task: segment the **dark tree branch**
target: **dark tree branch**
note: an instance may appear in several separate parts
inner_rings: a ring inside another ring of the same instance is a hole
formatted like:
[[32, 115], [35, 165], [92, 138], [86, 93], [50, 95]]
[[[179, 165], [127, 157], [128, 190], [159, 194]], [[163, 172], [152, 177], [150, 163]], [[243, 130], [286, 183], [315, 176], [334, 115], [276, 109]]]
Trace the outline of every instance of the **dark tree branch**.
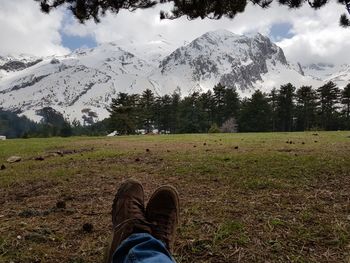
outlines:
[[[185, 16], [190, 20], [198, 18], [202, 18], [219, 19], [223, 17], [233, 18], [239, 13], [244, 12], [248, 2], [263, 8], [269, 8], [274, 0], [33, 0], [40, 2], [41, 10], [48, 14], [51, 10], [61, 6], [66, 6], [80, 22], [84, 22], [93, 18], [98, 23], [101, 17], [108, 11], [117, 13], [122, 9], [133, 11], [139, 9], [149, 8], [159, 4], [173, 2], [174, 8], [169, 12], [161, 11], [160, 15], [161, 19], [174, 19]], [[275, 0], [280, 4], [292, 8], [299, 8], [306, 3], [313, 9], [318, 9], [328, 4], [331, 0]], [[343, 14], [340, 18], [340, 25], [344, 27], [350, 26], [350, 21], [347, 15]], [[350, 0], [338, 0], [339, 3], [345, 6], [350, 15]]]

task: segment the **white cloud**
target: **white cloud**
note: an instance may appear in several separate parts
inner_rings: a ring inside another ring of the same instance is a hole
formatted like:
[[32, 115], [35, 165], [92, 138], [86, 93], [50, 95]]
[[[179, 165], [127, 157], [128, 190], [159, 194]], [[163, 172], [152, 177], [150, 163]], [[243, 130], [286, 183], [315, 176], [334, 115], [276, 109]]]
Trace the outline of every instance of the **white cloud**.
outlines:
[[62, 10], [57, 10], [48, 15], [40, 13], [37, 2], [31, 0], [0, 1], [0, 31], [1, 35], [0, 48], [0, 54], [9, 53], [13, 54], [24, 53], [29, 53], [37, 55], [60, 54], [68, 51], [62, 46], [59, 30], [63, 30], [66, 34], [74, 36], [91, 36], [96, 39], [96, 43], [132, 41], [139, 44], [148, 42], [160, 34], [176, 46], [180, 46], [186, 41], [190, 41], [208, 31], [219, 29], [226, 29], [238, 34], [246, 34], [258, 32], [268, 35], [273, 24], [286, 23], [291, 25], [293, 36], [288, 39], [275, 38], [277, 42], [284, 50], [288, 59], [301, 62], [305, 64], [319, 62], [341, 63], [350, 61], [350, 52], [346, 51], [350, 49], [350, 29], [343, 29], [338, 25], [339, 15], [345, 11], [344, 6], [331, 2], [324, 8], [317, 11], [313, 10], [306, 5], [300, 9], [291, 11], [284, 7], [276, 4], [272, 7], [266, 10], [249, 5], [244, 13], [238, 15], [232, 20], [224, 18], [218, 21], [209, 19], [189, 21], [184, 17], [174, 20], [160, 20], [158, 12], [162, 9], [168, 9], [171, 5], [163, 5], [152, 9], [138, 10], [134, 12], [122, 11], [118, 14], [107, 14], [99, 24], [89, 21], [84, 25], [64, 15]]
[[[142, 10], [138, 10], [132, 13], [123, 10], [118, 14], [107, 14], [98, 25], [91, 21], [83, 25], [74, 20], [69, 21], [64, 27], [64, 31], [66, 34], [82, 36], [90, 35], [96, 38], [96, 42], [100, 43], [117, 41], [122, 41], [126, 39], [132, 39], [142, 42], [147, 42], [156, 35], [161, 34], [167, 39], [180, 45], [185, 41], [190, 41], [211, 30], [226, 29], [238, 34], [243, 34], [253, 32], [259, 32], [268, 34], [270, 28], [273, 23], [277, 23], [286, 20], [281, 16], [266, 16], [267, 10], [250, 6], [245, 13], [239, 15], [233, 20], [224, 18], [219, 20], [199, 19], [190, 21], [185, 16], [175, 20], [160, 20], [159, 15], [160, 10], [168, 9], [170, 5], [163, 5], [152, 9]], [[265, 17], [257, 22], [255, 17]], [[268, 10], [277, 13], [276, 9]]]
[[314, 11], [306, 5], [302, 8], [297, 10], [290, 10], [283, 6], [275, 5], [266, 10], [255, 6], [249, 5], [244, 13], [238, 15], [232, 20], [225, 18], [217, 21], [208, 19], [189, 21], [185, 17], [175, 20], [159, 20], [159, 11], [165, 6], [146, 10], [139, 10], [133, 13], [122, 11], [117, 15], [108, 14], [102, 19], [101, 23], [96, 25], [92, 22], [82, 25], [74, 21], [65, 25], [65, 33], [75, 35], [92, 35], [98, 43], [115, 41], [120, 42], [132, 39], [138, 42], [147, 42], [157, 34], [161, 34], [168, 40], [180, 45], [185, 41], [190, 41], [208, 31], [224, 28], [238, 34], [247, 34], [257, 32], [269, 35], [272, 25], [279, 23], [287, 23], [291, 24], [294, 36], [288, 39], [278, 39], [278, 43], [284, 50], [288, 59], [301, 62], [305, 64], [323, 61], [325, 62], [342, 63], [350, 59], [350, 52], [344, 52], [350, 48], [350, 29], [344, 29], [339, 26], [338, 22], [340, 14], [344, 12], [344, 6], [333, 2], [320, 10]]
[[5, 55], [31, 54], [41, 56], [56, 54], [63, 54], [69, 51], [61, 46], [61, 37], [59, 31], [63, 15], [63, 10], [57, 10], [48, 15], [44, 14], [40, 11], [38, 2], [31, 0], [12, 0], [10, 1], [0, 1], [0, 33], [1, 37], [0, 44], [0, 54]]
[[295, 16], [290, 20], [293, 26], [294, 37], [280, 41], [278, 45], [282, 47], [289, 59], [300, 62], [305, 64], [315, 62], [325, 62], [338, 64], [343, 63], [349, 63], [350, 59], [350, 52], [348, 51], [350, 48], [350, 29], [345, 29], [339, 26], [339, 15], [344, 12], [344, 7], [333, 2], [326, 7], [316, 12], [303, 9], [297, 11]]

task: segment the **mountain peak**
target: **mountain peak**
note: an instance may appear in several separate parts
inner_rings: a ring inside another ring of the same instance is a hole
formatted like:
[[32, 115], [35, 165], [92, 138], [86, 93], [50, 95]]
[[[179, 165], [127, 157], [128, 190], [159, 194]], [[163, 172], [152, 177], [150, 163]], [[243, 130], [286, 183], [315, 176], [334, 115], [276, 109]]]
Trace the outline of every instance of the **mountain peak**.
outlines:
[[210, 31], [202, 35], [193, 41], [199, 40], [203, 40], [202, 39], [206, 40], [217, 41], [222, 41], [228, 39], [235, 39], [239, 38], [244, 37], [236, 34], [230, 31], [223, 29], [218, 29], [220, 30]]
[[253, 37], [256, 38], [262, 38], [260, 37], [266, 38], [266, 36], [265, 36], [259, 32], [257, 32], [253, 34]]
[[289, 66], [282, 50], [267, 37], [260, 34], [256, 34], [252, 36], [237, 35], [227, 30], [217, 30], [206, 33], [194, 40], [189, 44], [176, 50], [171, 54], [162, 60], [160, 64], [161, 76], [156, 78], [165, 78], [165, 86], [172, 86], [176, 85], [188, 89], [188, 83], [195, 83], [190, 90], [192, 91], [200, 86], [206, 90], [211, 88], [218, 83], [245, 92], [254, 89], [256, 83], [263, 80], [263, 75], [278, 68], [289, 70]]
[[224, 29], [220, 29], [216, 30], [210, 31], [204, 34], [204, 35], [208, 35], [223, 36], [238, 36], [238, 35], [228, 30]]

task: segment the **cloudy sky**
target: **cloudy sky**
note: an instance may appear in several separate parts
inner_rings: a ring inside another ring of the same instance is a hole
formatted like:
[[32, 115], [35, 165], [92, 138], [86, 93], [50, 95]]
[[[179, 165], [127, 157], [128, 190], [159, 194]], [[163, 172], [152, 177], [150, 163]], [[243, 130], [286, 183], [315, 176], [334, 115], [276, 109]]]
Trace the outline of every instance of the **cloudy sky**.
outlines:
[[92, 20], [84, 25], [79, 24], [65, 9], [59, 9], [47, 15], [40, 12], [38, 3], [32, 0], [0, 0], [0, 55], [17, 55], [21, 53], [42, 56], [55, 54], [60, 55], [68, 53], [72, 50], [82, 47], [92, 47], [105, 42], [121, 42], [132, 39], [139, 43], [145, 43], [150, 41], [158, 35], [178, 46], [195, 38], [208, 31], [219, 29], [226, 29], [238, 34], [249, 34], [259, 32], [268, 36], [284, 50], [288, 59], [292, 61], [298, 61], [304, 64], [323, 62], [339, 64], [350, 61], [350, 29], [341, 28], [338, 24], [340, 14], [345, 12], [344, 6], [338, 5], [333, 1], [323, 9], [315, 11], [307, 6], [297, 10], [291, 11], [286, 8], [277, 5], [265, 10], [252, 6], [248, 6], [245, 13], [237, 15], [234, 20], [224, 19], [216, 21], [210, 19], [189, 21], [185, 17], [175, 20], [159, 20], [159, 10], [170, 8], [166, 6], [133, 12], [123, 11], [118, 14], [107, 14], [100, 23], [96, 25]]

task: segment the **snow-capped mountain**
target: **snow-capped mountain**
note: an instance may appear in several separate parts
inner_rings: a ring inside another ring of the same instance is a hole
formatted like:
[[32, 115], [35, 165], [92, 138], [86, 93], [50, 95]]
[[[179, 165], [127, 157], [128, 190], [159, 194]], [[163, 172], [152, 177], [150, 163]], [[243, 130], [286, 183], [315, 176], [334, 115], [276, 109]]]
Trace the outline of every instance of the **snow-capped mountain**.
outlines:
[[80, 120], [82, 116], [81, 110], [90, 108], [98, 114], [100, 119], [108, 117], [106, 108], [110, 103], [112, 98], [119, 92], [140, 93], [146, 88], [152, 89], [155, 93], [159, 93], [155, 86], [146, 76], [152, 71], [153, 67], [145, 61], [126, 51], [112, 44], [106, 44], [94, 49], [90, 49], [78, 50], [67, 56], [46, 58], [31, 67], [22, 70], [18, 72], [13, 72], [3, 77], [0, 83], [0, 107], [18, 112], [23, 113], [33, 119], [37, 119], [35, 111], [47, 106], [51, 106], [62, 113], [71, 120], [76, 119]]
[[226, 30], [218, 30], [220, 31], [209, 32], [196, 39], [187, 45], [179, 48], [160, 62], [159, 69], [151, 74], [151, 78], [154, 78], [163, 88], [172, 87], [178, 87], [188, 92], [197, 90], [204, 91], [210, 89], [219, 82], [228, 87], [235, 88], [241, 93], [249, 94], [256, 88], [268, 90], [283, 83], [291, 82], [302, 83], [315, 82], [313, 78], [303, 76], [299, 70], [288, 64], [282, 49], [277, 46], [261, 34], [257, 34], [251, 37], [238, 35]]
[[282, 50], [275, 45], [271, 43], [269, 39], [259, 34], [251, 38], [249, 37], [236, 35], [228, 31], [223, 30], [207, 33], [193, 41], [188, 45], [178, 49], [161, 61], [159, 74], [156, 78], [164, 81], [164, 86], [172, 86], [176, 85], [183, 87], [190, 85], [190, 90], [201, 89], [209, 89], [219, 82], [228, 87], [237, 88], [242, 91], [249, 89], [253, 89], [257, 81], [262, 81], [262, 75], [269, 71], [268, 65], [281, 66], [283, 67], [288, 65]]
[[91, 111], [96, 112], [99, 120], [108, 116], [107, 107], [118, 92], [139, 93], [146, 89], [150, 89], [159, 95], [171, 93], [180, 87], [182, 95], [186, 95], [196, 90], [205, 91], [212, 88], [219, 82], [229, 87], [235, 88], [243, 96], [248, 95], [258, 88], [267, 91], [274, 87], [290, 82], [296, 85], [319, 85], [321, 81], [304, 73], [305, 69], [300, 66], [288, 63], [282, 50], [267, 38], [259, 34], [252, 36], [240, 36], [225, 30], [220, 30], [207, 33], [187, 44], [178, 48], [170, 42], [158, 36], [143, 46], [134, 41], [122, 43], [110, 43], [101, 45], [95, 48], [78, 50], [66, 56], [53, 56], [44, 58], [26, 57], [15, 58], [7, 57], [0, 57], [0, 108], [12, 110], [36, 120], [40, 119], [36, 114], [37, 110], [49, 106], [59, 111], [71, 120], [81, 120], [84, 113]]

